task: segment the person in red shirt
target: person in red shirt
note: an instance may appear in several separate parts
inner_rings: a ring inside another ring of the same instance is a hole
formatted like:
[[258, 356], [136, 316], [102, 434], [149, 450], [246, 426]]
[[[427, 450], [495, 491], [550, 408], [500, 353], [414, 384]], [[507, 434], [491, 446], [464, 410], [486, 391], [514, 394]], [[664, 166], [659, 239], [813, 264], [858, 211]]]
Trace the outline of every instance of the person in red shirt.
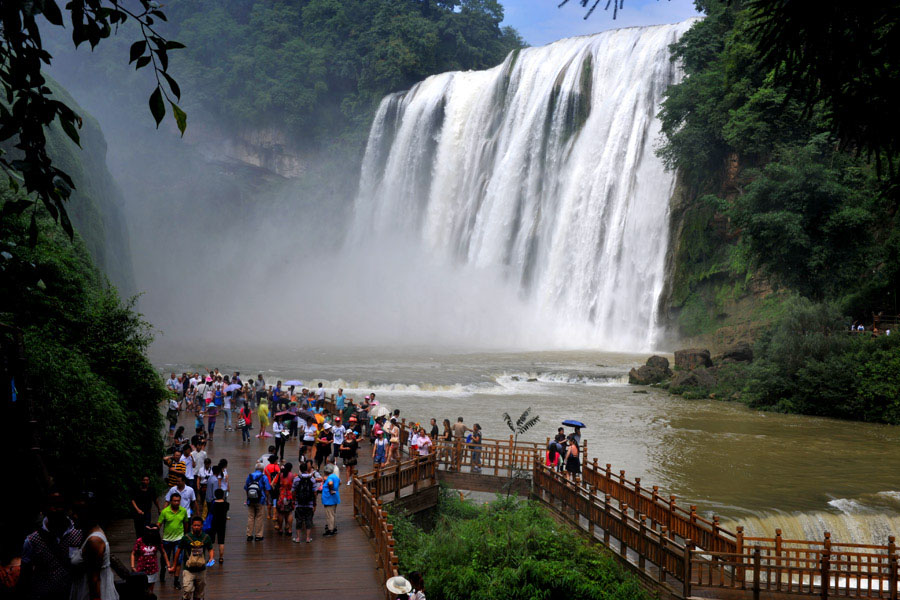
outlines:
[[268, 457], [269, 464], [265, 467], [264, 472], [273, 491], [268, 500], [268, 509], [267, 507], [268, 518], [273, 520], [276, 519], [276, 508], [278, 496], [278, 490], [276, 487], [278, 476], [281, 470], [278, 461], [277, 455], [273, 454]]

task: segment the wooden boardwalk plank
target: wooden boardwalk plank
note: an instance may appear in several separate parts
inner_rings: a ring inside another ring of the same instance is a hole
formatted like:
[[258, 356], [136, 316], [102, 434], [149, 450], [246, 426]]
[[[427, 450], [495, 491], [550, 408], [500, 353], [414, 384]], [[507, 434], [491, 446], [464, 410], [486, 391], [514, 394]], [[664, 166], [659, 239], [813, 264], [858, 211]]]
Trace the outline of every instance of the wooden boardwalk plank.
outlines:
[[[294, 544], [289, 537], [278, 535], [274, 528], [274, 521], [267, 521], [264, 541], [246, 542], [247, 513], [243, 483], [256, 461], [272, 442], [271, 438], [259, 439], [254, 436], [250, 444], [241, 444], [241, 431], [229, 432], [218, 430], [207, 450], [214, 463], [223, 458], [227, 459], [230, 483], [230, 519], [227, 526], [224, 565], [217, 564], [208, 570], [206, 597], [210, 599], [239, 598], [248, 600], [293, 597], [322, 597], [354, 599], [384, 599], [383, 576], [376, 566], [374, 549], [367, 536], [354, 519], [351, 487], [346, 485], [347, 479], [345, 470], [341, 468], [341, 501], [336, 514], [337, 536], [323, 537], [325, 516], [320, 497], [314, 519], [313, 542]], [[113, 552], [127, 565], [134, 540], [133, 525], [129, 519], [114, 523], [108, 530]], [[164, 585], [156, 584], [155, 592], [161, 600], [181, 598], [180, 592], [174, 589], [170, 574]], [[371, 445], [363, 440], [360, 450], [360, 470], [364, 472], [372, 470]], [[285, 459], [293, 463], [296, 474], [299, 441], [288, 441]], [[188, 430], [193, 429], [193, 417], [182, 414], [181, 424]]]

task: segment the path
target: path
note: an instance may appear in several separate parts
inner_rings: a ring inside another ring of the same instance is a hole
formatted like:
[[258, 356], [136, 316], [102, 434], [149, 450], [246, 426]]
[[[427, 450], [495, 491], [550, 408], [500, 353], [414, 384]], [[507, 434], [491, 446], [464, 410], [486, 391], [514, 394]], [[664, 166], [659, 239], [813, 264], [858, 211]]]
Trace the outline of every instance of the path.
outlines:
[[[241, 444], [241, 431], [229, 432], [218, 429], [207, 450], [214, 463], [223, 458], [228, 460], [231, 491], [230, 519], [227, 526], [224, 564], [210, 567], [207, 578], [207, 598], [211, 600], [228, 598], [255, 599], [268, 599], [292, 597], [298, 594], [307, 597], [324, 597], [348, 599], [383, 599], [383, 581], [377, 569], [373, 547], [354, 519], [351, 487], [346, 485], [346, 474], [342, 468], [341, 502], [336, 515], [337, 536], [323, 537], [325, 519], [320, 500], [314, 520], [313, 542], [296, 544], [286, 537], [276, 534], [273, 521], [267, 521], [264, 541], [246, 542], [247, 513], [243, 483], [258, 459], [272, 442], [270, 437], [259, 441], [255, 436], [259, 429], [255, 427], [251, 444]], [[131, 520], [117, 522], [110, 529], [112, 549], [126, 565], [134, 540]], [[174, 599], [182, 597], [174, 588], [169, 575], [165, 585], [156, 584], [155, 592], [160, 599]], [[360, 472], [372, 471], [371, 445], [364, 440], [360, 446]], [[296, 467], [299, 442], [289, 440], [284, 457]], [[193, 430], [193, 416], [183, 413], [180, 422], [188, 430]]]

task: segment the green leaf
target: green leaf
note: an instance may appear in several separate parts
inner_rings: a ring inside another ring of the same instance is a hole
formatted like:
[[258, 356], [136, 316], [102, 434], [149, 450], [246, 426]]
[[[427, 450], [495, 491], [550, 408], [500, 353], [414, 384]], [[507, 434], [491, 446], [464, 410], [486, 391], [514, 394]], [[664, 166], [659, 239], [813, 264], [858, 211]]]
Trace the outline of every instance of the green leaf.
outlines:
[[162, 73], [165, 78], [169, 84], [170, 88], [177, 99], [180, 99], [180, 88], [175, 79], [170, 76], [167, 72], [163, 71]]
[[139, 59], [144, 53], [147, 45], [146, 40], [140, 40], [135, 42], [131, 45], [130, 52], [130, 57], [129, 64]]
[[42, 13], [49, 23], [58, 26], [62, 26], [63, 22], [61, 12], [55, 0], [44, 0], [43, 2]]
[[80, 137], [76, 127], [74, 121], [69, 119], [63, 118], [61, 117], [60, 119], [63, 130], [66, 134], [74, 143], [80, 147]]
[[186, 127], [186, 122], [187, 116], [185, 112], [178, 106], [174, 103], [170, 101], [170, 103], [178, 128], [183, 137]]
[[150, 110], [156, 122], [157, 129], [165, 116], [165, 107], [163, 99], [161, 87], [158, 85], [149, 98], [149, 104]]

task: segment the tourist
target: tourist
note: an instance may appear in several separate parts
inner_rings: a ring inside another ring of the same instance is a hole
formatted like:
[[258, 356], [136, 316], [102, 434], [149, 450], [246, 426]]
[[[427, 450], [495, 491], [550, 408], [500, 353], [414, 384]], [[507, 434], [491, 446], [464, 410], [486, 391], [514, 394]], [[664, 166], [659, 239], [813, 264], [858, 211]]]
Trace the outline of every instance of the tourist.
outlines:
[[429, 437], [433, 440], [437, 440], [439, 436], [439, 429], [435, 418], [431, 418], [430, 421], [431, 428], [429, 433]]
[[[210, 484], [210, 477], [214, 478], [213, 471], [212, 458], [206, 457], [203, 465], [198, 471], [198, 483], [197, 490], [198, 504], [201, 504], [201, 517], [205, 518], [208, 508], [206, 505], [211, 501], [208, 498], [208, 488]], [[219, 489], [217, 485], [215, 489]]]
[[316, 497], [315, 489], [316, 483], [313, 474], [310, 470], [308, 462], [301, 462], [299, 467], [300, 473], [293, 481], [292, 489], [295, 506], [294, 517], [295, 517], [293, 542], [297, 543], [301, 541], [300, 533], [302, 528], [307, 544], [312, 542], [311, 534]]
[[227, 469], [228, 463], [227, 459], [222, 458], [219, 462], [218, 465], [221, 471], [219, 481], [219, 487], [224, 491], [226, 499], [227, 499], [229, 495], [230, 485], [230, 481]]
[[310, 457], [310, 454], [318, 436], [318, 428], [314, 418], [307, 418], [302, 432], [303, 434], [302, 445], [307, 448], [307, 456]]
[[82, 545], [83, 534], [66, 515], [62, 496], [53, 490], [49, 495], [44, 516], [37, 530], [27, 536], [22, 547], [21, 562], [21, 587], [27, 591], [26, 597], [36, 600], [67, 600], [72, 582], [72, 567], [69, 556]]
[[174, 432], [177, 424], [179, 408], [178, 402], [176, 398], [173, 397], [169, 399], [166, 417], [169, 423], [169, 436], [174, 437]]
[[331, 430], [333, 442], [333, 451], [332, 453], [334, 457], [338, 457], [340, 452], [340, 448], [344, 441], [344, 438], [347, 430], [343, 424], [341, 416], [335, 417], [335, 422]]
[[388, 429], [389, 433], [389, 441], [390, 443], [386, 465], [389, 465], [392, 460], [400, 461], [400, 457], [399, 452], [401, 431], [396, 417], [391, 417], [390, 424]]
[[345, 407], [346, 397], [342, 388], [339, 388], [335, 397], [335, 405], [337, 411], [342, 412]]
[[579, 427], [574, 427], [574, 431], [571, 435], [574, 440], [576, 445], [580, 447], [581, 445], [581, 438], [582, 440], [581, 432], [581, 428]]
[[565, 459], [565, 469], [567, 474], [567, 478], [573, 479], [580, 474], [581, 470], [579, 458], [579, 447], [575, 439], [574, 434], [573, 434], [568, 437], [568, 448]]
[[272, 490], [264, 471], [264, 467], [261, 462], [256, 464], [255, 470], [248, 475], [244, 488], [247, 496], [246, 504], [248, 508], [247, 541], [255, 539], [259, 541], [263, 539], [265, 520], [266, 492]]
[[219, 407], [214, 403], [207, 406], [206, 410], [207, 422], [207, 428], [209, 439], [213, 438], [219, 410]]
[[174, 492], [168, 499], [168, 505], [160, 512], [158, 523], [162, 533], [162, 543], [164, 551], [168, 557], [169, 571], [174, 574], [174, 589], [180, 589], [179, 573], [180, 567], [175, 561], [176, 551], [185, 532], [188, 519], [187, 511], [181, 505], [181, 495]]
[[196, 495], [194, 489], [186, 485], [187, 478], [182, 475], [181, 480], [174, 486], [169, 489], [166, 495], [166, 503], [168, 504], [173, 495], [178, 495], [180, 499], [180, 505], [184, 507], [187, 511], [189, 516], [200, 514], [198, 507]]
[[387, 460], [387, 450], [389, 447], [389, 433], [383, 430], [381, 437], [378, 438], [373, 445], [372, 454], [373, 464], [376, 469], [384, 467]]
[[265, 465], [269, 465], [269, 459], [275, 452], [276, 448], [273, 444], [268, 446], [268, 451], [261, 456], [261, 457], [257, 460]]
[[426, 600], [424, 589], [424, 582], [422, 574], [418, 571], [413, 571], [407, 576], [412, 589], [408, 596], [408, 600]]
[[293, 482], [296, 476], [292, 471], [292, 463], [285, 463], [277, 477], [277, 483], [272, 489], [277, 490], [276, 511], [276, 522], [275, 529], [282, 535], [291, 536], [291, 520], [294, 509], [293, 487]]
[[471, 433], [472, 463], [472, 473], [481, 473], [482, 469], [481, 454], [482, 431], [479, 424], [475, 423]]
[[324, 406], [324, 403], [326, 395], [326, 391], [324, 387], [322, 382], [319, 382], [315, 393], [316, 407]]
[[223, 401], [224, 429], [226, 431], [233, 431], [232, 412], [232, 408], [235, 397], [234, 391], [226, 391], [224, 397]]
[[215, 563], [212, 541], [208, 535], [202, 531], [202, 519], [198, 516], [191, 518], [190, 531], [183, 536], [176, 554], [176, 562], [183, 554], [184, 570], [182, 589], [182, 596], [184, 600], [203, 600], [205, 591], [206, 575], [207, 566]]
[[206, 450], [206, 441], [198, 437], [194, 450], [191, 456], [194, 468], [194, 478], [188, 477], [188, 484], [194, 487], [195, 491], [199, 491], [199, 486], [200, 472], [205, 465], [208, 458], [208, 454]]
[[[217, 465], [213, 465], [211, 468], [211, 473], [207, 480], [207, 484], [204, 493], [204, 498], [206, 506], [206, 510], [202, 516], [205, 518], [211, 510], [211, 506], [216, 498], [216, 491], [221, 489], [221, 468]], [[222, 490], [223, 496], [224, 498], [224, 490]]]
[[147, 591], [151, 594], [160, 575], [160, 559], [161, 557], [167, 570], [170, 566], [169, 558], [162, 549], [162, 543], [158, 526], [151, 527], [147, 526], [135, 542], [130, 557], [131, 570], [147, 575]]
[[386, 583], [386, 587], [389, 592], [399, 598], [409, 598], [408, 594], [413, 590], [411, 583], [402, 576], [395, 576], [388, 579]]
[[158, 513], [160, 510], [160, 506], [156, 495], [150, 485], [151, 480], [149, 475], [144, 475], [131, 497], [131, 507], [133, 511], [133, 518], [136, 537], [140, 537], [151, 523], [151, 509], [155, 503]]
[[[465, 438], [466, 431], [470, 431], [470, 428], [464, 424], [463, 416], [459, 416], [457, 421], [452, 428], [453, 438], [462, 442]], [[461, 464], [462, 457], [455, 450], [453, 454], [454, 457], [453, 462], [454, 464], [447, 470], [452, 470], [456, 464]]]
[[567, 437], [563, 427], [559, 427], [556, 435], [552, 443], [555, 444], [555, 449], [558, 455], [558, 459], [555, 463], [558, 471], [564, 471], [564, 462], [563, 457], [567, 450]]
[[351, 485], [358, 460], [358, 445], [356, 432], [352, 431], [348, 431], [345, 438], [339, 448], [340, 455], [343, 461], [343, 465], [347, 468], [347, 474], [348, 478], [347, 485]]
[[259, 373], [256, 380], [254, 382], [254, 386], [256, 397], [257, 404], [260, 404], [265, 401], [266, 397], [266, 383], [261, 373]]
[[182, 453], [180, 449], [176, 448], [170, 456], [164, 457], [163, 461], [169, 468], [167, 476], [167, 483], [169, 487], [176, 486], [186, 472], [186, 463], [182, 459]]
[[221, 565], [224, 561], [225, 535], [230, 505], [225, 499], [224, 491], [220, 489], [216, 489], [214, 493], [214, 499], [210, 506], [210, 512], [212, 516], [210, 535], [218, 545], [219, 559]]
[[185, 474], [184, 476], [187, 484], [194, 489], [195, 486], [196, 474], [197, 468], [201, 465], [194, 462], [194, 447], [186, 440], [182, 447], [182, 459], [185, 463]]
[[271, 520], [276, 520], [276, 505], [278, 497], [278, 491], [277, 487], [279, 474], [281, 469], [278, 463], [277, 455], [274, 453], [268, 457], [268, 462], [264, 468], [264, 472], [269, 484], [269, 489], [273, 492], [268, 496], [267, 507], [267, 518]]
[[101, 526], [102, 512], [95, 499], [91, 498], [79, 508], [78, 521], [85, 539], [79, 551], [72, 554], [71, 558], [75, 574], [73, 578], [71, 591], [69, 596], [70, 600], [118, 600], [119, 596], [114, 583], [114, 576], [111, 566], [110, 558], [111, 554], [108, 540]]
[[449, 460], [453, 452], [451, 452], [453, 436], [450, 420], [445, 418], [442, 423], [443, 431], [440, 436], [440, 440], [442, 448], [438, 456], [438, 460]]
[[266, 430], [270, 422], [269, 417], [269, 406], [264, 397], [259, 403], [258, 412], [257, 410], [260, 429], [260, 433], [255, 437], [262, 438], [270, 437]]
[[420, 457], [428, 456], [431, 452], [432, 446], [433, 444], [431, 439], [425, 431], [424, 427], [419, 428], [419, 433], [417, 441], [417, 450]]
[[322, 503], [325, 511], [326, 525], [324, 536], [336, 535], [337, 531], [335, 523], [335, 514], [337, 506], [340, 504], [340, 479], [335, 473], [335, 466], [329, 463], [325, 468], [324, 473], [326, 477], [322, 490]]
[[273, 420], [272, 427], [272, 431], [275, 443], [275, 450], [274, 454], [279, 455], [282, 461], [284, 457], [284, 451], [288, 434], [289, 436], [289, 430], [285, 425], [284, 421], [277, 417]]
[[178, 381], [174, 372], [172, 372], [169, 379], [166, 382], [166, 388], [172, 392], [175, 397], [177, 397], [179, 390], [180, 386]]
[[332, 425], [326, 421], [323, 426], [323, 429], [317, 441], [315, 458], [317, 469], [321, 469], [326, 457], [330, 456], [332, 452], [333, 437], [331, 433]]

